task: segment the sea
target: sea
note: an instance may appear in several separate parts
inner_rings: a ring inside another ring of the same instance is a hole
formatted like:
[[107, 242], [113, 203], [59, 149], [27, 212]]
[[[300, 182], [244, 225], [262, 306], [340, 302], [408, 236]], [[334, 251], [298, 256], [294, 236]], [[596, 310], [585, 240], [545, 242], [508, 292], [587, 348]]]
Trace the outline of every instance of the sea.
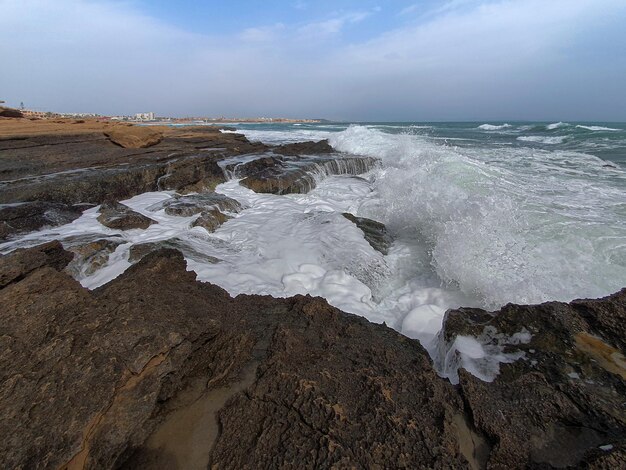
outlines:
[[[48, 229], [0, 245], [0, 252], [53, 239], [62, 239], [84, 235], [121, 236], [124, 240], [104, 268], [78, 280], [91, 289], [111, 280], [129, 267], [128, 254], [132, 244], [175, 239], [199, 253], [221, 260], [217, 263], [205, 261], [202, 256], [187, 256], [188, 269], [196, 272], [199, 280], [218, 284], [232, 294], [263, 294], [284, 297], [300, 294], [319, 295], [338, 308], [388, 326], [420, 341], [435, 358], [438, 336], [446, 310], [463, 306], [497, 309], [508, 303], [530, 304], [606, 296], [626, 286], [626, 123], [576, 122], [487, 122], [449, 123], [232, 123], [233, 127], [253, 141], [275, 144], [327, 139], [338, 154], [375, 156], [382, 165], [360, 176], [317, 174], [317, 186], [307, 194], [276, 195], [255, 193], [232, 179], [218, 186], [216, 191], [238, 200], [244, 209], [211, 234], [199, 227], [190, 228], [190, 218], [172, 216], [149, 209], [174, 194], [170, 191], [141, 194], [123, 203], [159, 222], [146, 230], [114, 231], [97, 223], [97, 208], [86, 211], [81, 218], [65, 226]], [[341, 215], [345, 212], [383, 222], [394, 241], [386, 256], [372, 248], [356, 225]], [[475, 374], [489, 381], [497, 372], [493, 365], [485, 364]], [[480, 345], [473, 345], [463, 353], [481, 358]]]

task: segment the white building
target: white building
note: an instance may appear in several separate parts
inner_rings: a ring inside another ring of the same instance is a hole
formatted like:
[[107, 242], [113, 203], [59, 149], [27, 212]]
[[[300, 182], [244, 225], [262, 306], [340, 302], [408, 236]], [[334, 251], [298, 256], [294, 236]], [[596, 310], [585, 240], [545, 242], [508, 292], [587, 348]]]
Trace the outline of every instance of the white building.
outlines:
[[147, 113], [139, 113], [135, 114], [135, 119], [141, 121], [151, 121], [155, 120], [155, 113], [151, 112]]

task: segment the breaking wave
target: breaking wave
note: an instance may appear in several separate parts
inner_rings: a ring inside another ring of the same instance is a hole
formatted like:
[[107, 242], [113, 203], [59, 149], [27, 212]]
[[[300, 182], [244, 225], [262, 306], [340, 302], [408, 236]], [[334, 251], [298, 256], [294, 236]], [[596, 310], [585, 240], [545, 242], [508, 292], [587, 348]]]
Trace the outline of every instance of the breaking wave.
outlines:
[[499, 125], [483, 124], [479, 126], [478, 125], [478, 129], [487, 130], [499, 130], [512, 127], [510, 124], [504, 123], [506, 124]]
[[[355, 125], [331, 137], [330, 143], [340, 151], [382, 157], [384, 168], [375, 180], [380, 203], [365, 215], [385, 222], [396, 232], [414, 236], [425, 244], [431, 257], [430, 263], [444, 283], [457, 284], [464, 293], [481, 296], [487, 306], [496, 307], [508, 302], [535, 303], [550, 300], [568, 301], [578, 297], [599, 297], [620, 289], [626, 282], [626, 226], [624, 222], [626, 173], [622, 170], [603, 168], [605, 161], [586, 154], [558, 151], [550, 152], [524, 148], [458, 148], [439, 145], [419, 136], [391, 135]], [[619, 173], [613, 176], [609, 179], [607, 171]]]

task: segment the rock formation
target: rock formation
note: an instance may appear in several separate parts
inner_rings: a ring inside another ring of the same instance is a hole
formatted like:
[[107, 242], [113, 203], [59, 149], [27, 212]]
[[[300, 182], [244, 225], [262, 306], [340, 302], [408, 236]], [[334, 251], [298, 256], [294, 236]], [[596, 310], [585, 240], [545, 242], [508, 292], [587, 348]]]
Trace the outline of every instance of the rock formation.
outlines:
[[105, 136], [109, 138], [110, 141], [124, 148], [129, 148], [134, 149], [150, 147], [159, 143], [163, 138], [163, 133], [150, 127], [128, 126], [116, 126], [108, 129], [104, 132]]
[[111, 202], [107, 201], [101, 205], [99, 212], [100, 214], [97, 219], [100, 223], [109, 228], [118, 230], [141, 229], [146, 229], [156, 221], [134, 211], [127, 206], [117, 202]]
[[178, 251], [162, 250], [150, 254], [109, 284], [90, 292], [62, 271], [72, 257], [55, 242], [0, 258], [0, 294], [3, 353], [0, 357], [1, 459], [6, 468], [265, 468], [269, 467], [550, 468], [554, 467], [621, 468], [626, 463], [623, 360], [624, 292], [601, 300], [534, 306], [508, 306], [496, 315], [477, 310], [459, 310], [448, 313], [442, 345], [461, 335], [482, 335], [486, 327], [507, 335], [526, 327], [533, 337], [521, 347], [529, 357], [501, 366], [501, 374], [491, 383], [481, 381], [461, 370], [458, 388], [437, 376], [423, 347], [383, 325], [337, 311], [322, 299], [298, 296], [288, 299], [241, 295], [233, 299], [219, 287], [197, 282]]

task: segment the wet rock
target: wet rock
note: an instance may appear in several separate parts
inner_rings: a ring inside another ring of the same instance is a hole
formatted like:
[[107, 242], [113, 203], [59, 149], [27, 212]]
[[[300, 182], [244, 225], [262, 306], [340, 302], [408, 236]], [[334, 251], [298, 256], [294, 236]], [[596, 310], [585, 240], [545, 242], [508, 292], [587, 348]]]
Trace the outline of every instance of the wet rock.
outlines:
[[26, 232], [37, 230], [50, 226], [55, 226], [68, 223], [78, 218], [89, 205], [71, 205], [67, 204], [42, 201], [17, 203], [0, 205], [0, 239], [6, 238], [11, 235]]
[[163, 133], [149, 127], [137, 126], [116, 126], [107, 130], [103, 133], [108, 137], [110, 141], [124, 148], [134, 149], [151, 147], [161, 142], [163, 138]]
[[301, 142], [277, 146], [272, 149], [275, 154], [296, 156], [303, 155], [312, 155], [327, 154], [335, 152], [334, 148], [329, 144], [328, 139], [316, 142]]
[[[501, 357], [508, 354], [517, 359], [513, 363], [499, 364], [500, 372], [491, 383], [481, 381], [464, 370], [459, 370], [459, 385], [475, 426], [494, 446], [487, 465], [494, 468], [511, 468], [549, 466], [580, 466], [597, 458], [599, 446], [626, 444], [626, 409], [623, 404], [626, 396], [626, 370], [624, 324], [626, 316], [626, 290], [603, 299], [575, 301], [569, 304], [553, 302], [532, 306], [507, 305], [498, 312], [491, 313], [478, 309], [461, 309], [447, 312], [441, 339], [449, 359], [449, 348], [456, 338], [489, 337], [492, 344], [481, 340], [484, 351], [500, 341]], [[503, 337], [512, 338], [524, 331], [530, 334], [528, 341], [502, 341]], [[485, 364], [475, 347], [471, 368], [479, 368]]]
[[222, 170], [215, 159], [209, 158], [204, 158], [192, 157], [173, 161], [167, 164], [166, 174], [162, 176], [158, 179], [158, 187], [162, 190], [174, 190], [182, 192], [196, 192], [213, 191], [216, 185], [226, 181]]
[[[215, 185], [225, 181], [225, 177], [217, 162], [224, 158], [245, 153], [267, 151], [267, 145], [249, 142], [242, 134], [221, 133], [219, 127], [160, 128], [165, 135], [159, 144], [148, 148], [125, 148], [113, 143], [102, 133], [112, 126], [91, 120], [77, 124], [63, 120], [57, 123], [50, 120], [34, 122], [8, 119], [0, 131], [0, 204], [8, 204], [44, 202], [71, 206], [79, 204], [97, 205], [107, 200], [123, 200], [146, 191], [173, 190], [183, 193], [213, 189]], [[0, 220], [0, 235], [6, 236], [39, 228], [48, 224], [30, 225], [26, 216], [23, 230], [8, 222]], [[219, 153], [203, 152], [202, 148], [220, 148]]]
[[74, 254], [74, 258], [64, 270], [74, 278], [80, 278], [92, 275], [108, 263], [110, 255], [116, 250], [119, 245], [124, 242], [120, 237], [115, 239], [105, 238], [98, 238], [94, 240], [87, 241], [71, 240], [65, 240], [64, 245], [67, 250]]
[[262, 157], [251, 159], [253, 160], [242, 162], [228, 163], [223, 165], [223, 168], [226, 173], [236, 178], [245, 178], [245, 177], [257, 174], [271, 168], [280, 167], [283, 165], [283, 158], [275, 156], [260, 156]]
[[163, 250], [150, 254], [112, 282], [90, 293], [65, 274], [45, 266], [0, 291], [3, 354], [0, 358], [0, 405], [2, 409], [0, 453], [7, 468], [26, 468], [38, 465], [55, 468], [186, 468], [341, 467], [467, 467], [467, 460], [457, 442], [463, 426], [456, 422], [463, 405], [452, 387], [435, 375], [420, 344], [389, 329], [334, 309], [321, 299], [302, 297], [287, 299], [244, 295], [233, 299], [219, 287], [197, 282], [178, 252]]
[[171, 198], [153, 205], [147, 208], [152, 211], [157, 211], [163, 209], [169, 215], [185, 217], [189, 217], [199, 213], [213, 209], [229, 212], [239, 212], [242, 206], [235, 200], [224, 195], [212, 192], [206, 192], [191, 195], [183, 196], [176, 195]]
[[195, 250], [183, 241], [179, 239], [172, 239], [136, 244], [131, 247], [129, 251], [129, 261], [133, 263], [137, 262], [149, 254], [162, 249], [172, 249], [179, 250], [184, 256], [197, 262], [214, 264], [220, 262], [220, 260], [216, 258]]
[[146, 229], [156, 221], [134, 211], [128, 207], [118, 202], [104, 202], [99, 209], [100, 214], [97, 219], [100, 223], [109, 228], [118, 230], [141, 229]]
[[59, 241], [53, 241], [36, 247], [27, 249], [18, 249], [8, 255], [0, 256], [0, 289], [1, 289], [12, 283], [20, 281], [36, 270], [42, 267], [48, 267], [58, 271], [63, 270], [73, 258], [73, 254], [65, 251]]
[[316, 177], [327, 175], [356, 175], [364, 173], [372, 169], [379, 164], [378, 160], [368, 157], [347, 157], [339, 156], [319, 158], [314, 157], [294, 159], [274, 160], [274, 163], [255, 173], [241, 180], [240, 184], [256, 192], [263, 193], [283, 194], [296, 193], [306, 193], [316, 187]]
[[347, 213], [343, 213], [342, 215], [353, 223], [364, 232], [364, 237], [373, 248], [386, 256], [393, 241], [392, 237], [388, 234], [385, 225], [379, 222], [367, 218], [354, 216], [353, 214]]
[[200, 216], [192, 223], [192, 227], [201, 227], [205, 229], [209, 232], [213, 232], [220, 226], [224, 223], [231, 218], [221, 212], [217, 209], [211, 209], [202, 212]]

